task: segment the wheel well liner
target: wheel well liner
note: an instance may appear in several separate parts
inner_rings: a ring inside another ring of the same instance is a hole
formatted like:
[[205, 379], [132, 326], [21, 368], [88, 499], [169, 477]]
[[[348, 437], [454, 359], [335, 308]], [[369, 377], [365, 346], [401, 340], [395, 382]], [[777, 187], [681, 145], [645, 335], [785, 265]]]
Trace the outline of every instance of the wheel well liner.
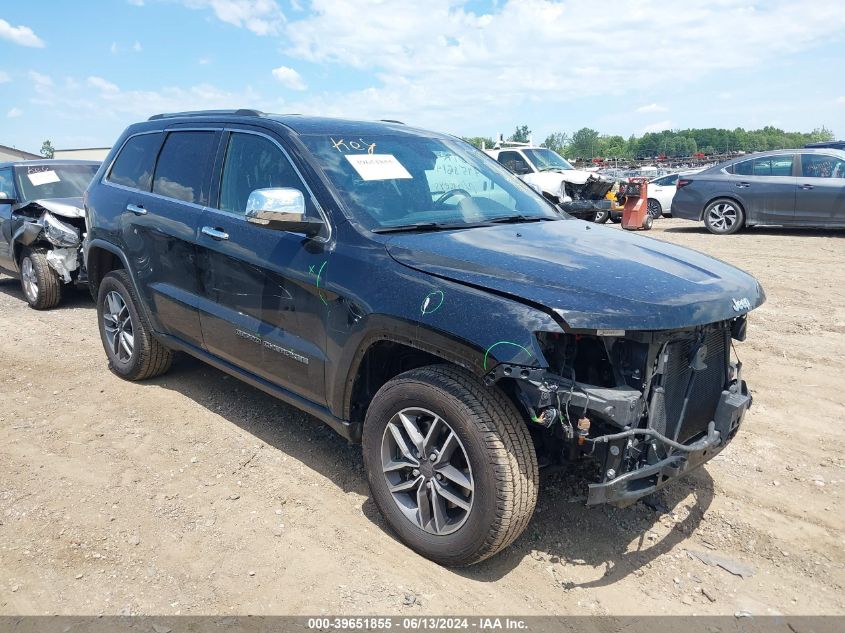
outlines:
[[89, 247], [86, 259], [86, 266], [88, 274], [89, 284], [92, 293], [95, 297], [100, 283], [105, 275], [114, 270], [127, 268], [121, 256], [117, 253], [108, 248], [98, 245], [93, 245]]

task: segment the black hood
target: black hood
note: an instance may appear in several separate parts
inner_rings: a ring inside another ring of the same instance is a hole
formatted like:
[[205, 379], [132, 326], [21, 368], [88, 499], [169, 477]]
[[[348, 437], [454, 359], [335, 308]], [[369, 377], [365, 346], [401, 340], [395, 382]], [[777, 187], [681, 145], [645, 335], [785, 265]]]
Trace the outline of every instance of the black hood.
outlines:
[[455, 281], [483, 288], [554, 311], [573, 329], [665, 330], [704, 324], [732, 318], [762, 304], [766, 296], [754, 277], [726, 263], [686, 248], [616, 229], [574, 220], [563, 220], [477, 228], [444, 232], [414, 233], [392, 236], [386, 244], [387, 250], [395, 260], [409, 267]]

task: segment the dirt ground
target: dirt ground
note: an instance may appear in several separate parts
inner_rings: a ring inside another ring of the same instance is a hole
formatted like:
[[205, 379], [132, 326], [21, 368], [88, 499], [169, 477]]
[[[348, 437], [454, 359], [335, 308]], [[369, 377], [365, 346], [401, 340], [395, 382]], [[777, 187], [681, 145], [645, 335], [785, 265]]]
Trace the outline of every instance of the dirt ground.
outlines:
[[[80, 291], [54, 311], [37, 312], [27, 308], [16, 280], [0, 279], [0, 614], [625, 614], [845, 614], [845, 456], [845, 233], [751, 230], [730, 237], [714, 237], [690, 222], [662, 219], [649, 235], [718, 256], [758, 276], [767, 293], [768, 303], [751, 314], [748, 341], [736, 346], [756, 400], [737, 439], [705, 468], [660, 493], [666, 513], [638, 505], [625, 509], [583, 506], [585, 481], [559, 473], [544, 477], [536, 515], [524, 535], [504, 553], [470, 569], [448, 570], [417, 556], [394, 539], [369, 498], [360, 452], [314, 419], [193, 359], [180, 357], [169, 375], [143, 383], [126, 383], [108, 372], [90, 299]], [[709, 566], [690, 553], [722, 557], [727, 568]]]

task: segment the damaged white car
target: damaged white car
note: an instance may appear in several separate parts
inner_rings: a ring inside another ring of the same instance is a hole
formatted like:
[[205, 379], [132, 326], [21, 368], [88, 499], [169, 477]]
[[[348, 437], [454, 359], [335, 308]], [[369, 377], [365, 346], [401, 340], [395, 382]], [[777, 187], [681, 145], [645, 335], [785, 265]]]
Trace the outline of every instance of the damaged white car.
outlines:
[[608, 213], [611, 207], [611, 202], [607, 195], [615, 185], [613, 181], [591, 172], [576, 169], [567, 161], [551, 149], [522, 143], [499, 142], [494, 149], [485, 152], [537, 190], [567, 213], [583, 219], [594, 220], [597, 213]]
[[31, 307], [38, 309], [50, 309], [60, 302], [64, 287], [70, 284], [87, 285], [87, 280], [84, 269], [81, 247], [85, 229], [82, 195], [98, 168], [100, 163], [94, 161], [46, 160], [0, 163], [0, 272], [19, 278], [24, 296]]

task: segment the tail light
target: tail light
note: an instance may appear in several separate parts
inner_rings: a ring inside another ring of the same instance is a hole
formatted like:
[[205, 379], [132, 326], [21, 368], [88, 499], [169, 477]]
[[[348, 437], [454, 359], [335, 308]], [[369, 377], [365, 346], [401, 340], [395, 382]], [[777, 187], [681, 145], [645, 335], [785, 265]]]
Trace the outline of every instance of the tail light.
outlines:
[[680, 177], [677, 181], [676, 187], [678, 190], [689, 184], [693, 182], [691, 179], [680, 179]]

